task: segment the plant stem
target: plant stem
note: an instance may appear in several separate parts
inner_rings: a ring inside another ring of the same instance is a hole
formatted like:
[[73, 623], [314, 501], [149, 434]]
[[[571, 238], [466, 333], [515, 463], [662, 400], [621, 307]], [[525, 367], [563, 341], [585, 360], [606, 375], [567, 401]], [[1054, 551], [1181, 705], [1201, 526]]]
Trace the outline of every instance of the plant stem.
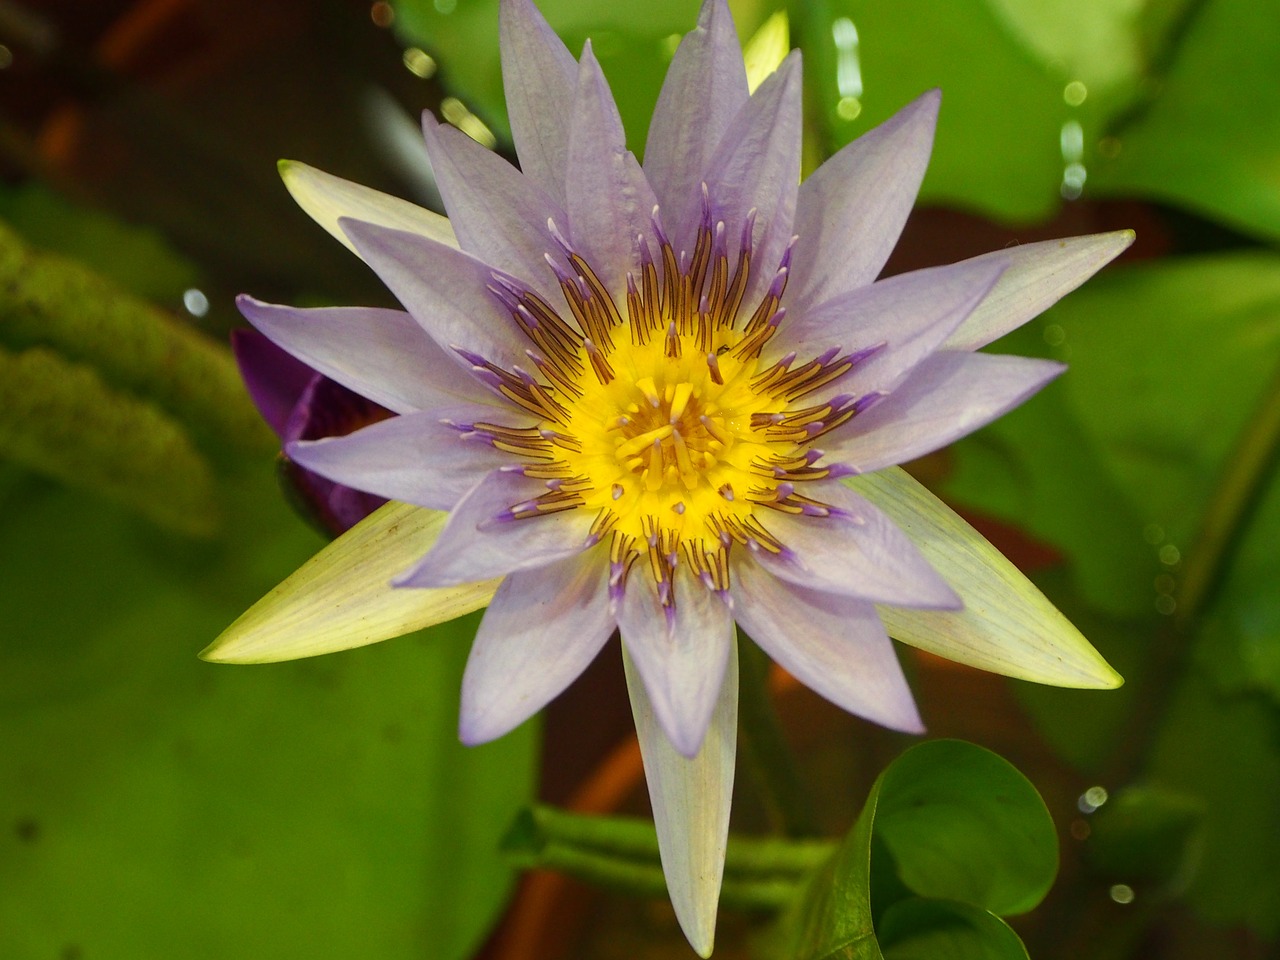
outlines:
[[743, 751], [762, 793], [772, 821], [780, 832], [789, 837], [817, 836], [819, 832], [811, 800], [802, 782], [794, 756], [788, 744], [769, 695], [767, 683], [770, 661], [760, 648], [744, 637], [740, 645], [740, 675], [739, 718]]
[[[643, 896], [666, 896], [666, 883], [661, 865], [655, 828], [648, 820], [617, 816], [583, 816], [547, 806], [535, 806], [521, 814], [504, 841], [503, 850], [518, 867], [552, 869], [569, 874], [591, 883]], [[731, 836], [727, 850], [721, 900], [725, 905], [751, 911], [775, 911], [787, 905], [812, 871], [828, 860], [837, 845], [831, 841], [799, 841], [783, 839]]]

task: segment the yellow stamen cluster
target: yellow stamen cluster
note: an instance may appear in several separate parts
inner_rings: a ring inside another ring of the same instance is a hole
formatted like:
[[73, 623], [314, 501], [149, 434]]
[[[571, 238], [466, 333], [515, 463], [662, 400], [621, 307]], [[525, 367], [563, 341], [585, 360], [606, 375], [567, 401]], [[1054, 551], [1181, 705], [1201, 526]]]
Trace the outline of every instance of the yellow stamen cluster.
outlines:
[[689, 262], [682, 267], [669, 243], [661, 246], [661, 265], [646, 261], [641, 276], [629, 282], [624, 315], [588, 263], [574, 254], [560, 285], [573, 320], [572, 324], [530, 291], [510, 291], [513, 318], [534, 346], [530, 354], [544, 379], [487, 366], [505, 395], [540, 419], [537, 427], [518, 429], [481, 425], [499, 447], [531, 460], [524, 473], [547, 481], [548, 493], [512, 509], [520, 517], [582, 508], [595, 516], [594, 535], [608, 542], [615, 571], [621, 577], [643, 556], [665, 602], [673, 602], [670, 590], [675, 567], [682, 562], [716, 590], [729, 588], [728, 552], [734, 543], [753, 542], [776, 553], [782, 547], [761, 521], [765, 509], [822, 515], [825, 505], [796, 493], [794, 483], [830, 475], [807, 455], [807, 444], [852, 417], [853, 407], [826, 404], [798, 407], [796, 402], [846, 373], [855, 361], [849, 356], [824, 356], [798, 366], [788, 356], [762, 369], [761, 352], [777, 330], [787, 270], [782, 269], [745, 323], [737, 322], [751, 267], [749, 245], [745, 245], [732, 269], [719, 234], [704, 226]]

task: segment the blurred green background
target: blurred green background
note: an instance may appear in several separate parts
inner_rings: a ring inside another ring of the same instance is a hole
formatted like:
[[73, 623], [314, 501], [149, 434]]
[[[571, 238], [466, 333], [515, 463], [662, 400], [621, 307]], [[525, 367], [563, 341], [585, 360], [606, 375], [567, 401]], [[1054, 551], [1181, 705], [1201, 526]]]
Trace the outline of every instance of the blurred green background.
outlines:
[[[214, 667], [194, 657], [214, 635], [324, 542], [289, 510], [274, 480], [274, 443], [242, 392], [226, 344], [238, 291], [284, 302], [387, 304], [377, 280], [292, 205], [274, 170], [286, 156], [430, 205], [435, 199], [416, 130], [427, 108], [510, 155], [497, 60], [497, 0], [103, 0], [0, 1], [0, 647], [0, 957], [15, 960], [125, 960], [129, 958], [472, 958], [503, 911], [514, 877], [495, 846], [512, 818], [534, 795], [564, 801], [629, 724], [611, 659], [551, 711], [545, 761], [536, 724], [476, 751], [456, 744], [457, 689], [474, 618], [352, 653], [262, 668]], [[934, 161], [890, 272], [962, 258], [1014, 242], [1133, 226], [1140, 239], [1118, 265], [992, 349], [1066, 360], [1072, 370], [1031, 404], [913, 469], [1028, 570], [1129, 681], [1119, 694], [1048, 690], [911, 661], [930, 733], [966, 736], [1009, 756], [1044, 793], [1063, 842], [1063, 875], [1047, 903], [1016, 926], [1036, 958], [1280, 957], [1280, 488], [1275, 472], [1280, 396], [1280, 5], [1271, 0], [797, 0], [789, 6], [792, 44], [804, 49], [809, 168], [931, 86], [944, 90]], [[636, 150], [674, 45], [697, 15], [694, 1], [547, 0], [541, 7], [575, 53], [588, 34], [611, 81]], [[907, 742], [799, 702], [786, 710], [796, 742], [813, 745], [816, 725], [837, 723], [840, 754], [806, 761], [830, 823], [848, 827], [881, 763]], [[687, 956], [664, 922], [643, 915], [634, 940], [610, 927], [620, 914], [610, 902], [561, 937], [565, 957]], [[743, 40], [780, 5], [734, 0]], [[486, 957], [559, 956], [531, 943], [522, 955], [494, 941]], [[732, 930], [720, 954], [745, 955]]]

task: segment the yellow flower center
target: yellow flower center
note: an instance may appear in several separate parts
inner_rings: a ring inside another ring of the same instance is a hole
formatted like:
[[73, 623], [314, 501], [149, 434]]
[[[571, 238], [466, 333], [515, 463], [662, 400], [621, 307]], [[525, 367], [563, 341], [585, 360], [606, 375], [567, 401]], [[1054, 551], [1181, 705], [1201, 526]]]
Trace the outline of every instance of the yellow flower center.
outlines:
[[805, 404], [803, 398], [838, 379], [858, 361], [855, 356], [828, 354], [797, 366], [794, 355], [764, 367], [759, 356], [783, 317], [779, 308], [787, 272], [784, 267], [745, 322], [738, 315], [750, 270], [750, 250], [740, 252], [735, 270], [705, 226], [688, 264], [682, 268], [670, 246], [663, 244], [661, 278], [657, 264], [645, 263], [642, 277], [630, 282], [623, 313], [584, 259], [570, 255], [575, 274], [562, 277], [561, 287], [574, 322], [570, 323], [532, 292], [511, 291], [512, 315], [536, 348], [531, 354], [543, 379], [490, 367], [504, 394], [540, 419], [537, 427], [517, 429], [481, 424], [499, 447], [530, 459], [525, 475], [546, 480], [548, 493], [512, 508], [514, 515], [531, 517], [566, 510], [587, 510], [594, 516], [593, 534], [608, 544], [616, 576], [623, 576], [642, 556], [666, 601], [676, 565], [684, 562], [711, 587], [728, 588], [728, 552], [734, 543], [752, 543], [774, 552], [782, 548], [762, 520], [769, 510], [823, 515], [825, 506], [795, 492], [795, 483], [830, 476], [807, 449], [810, 442], [854, 416], [850, 402]]

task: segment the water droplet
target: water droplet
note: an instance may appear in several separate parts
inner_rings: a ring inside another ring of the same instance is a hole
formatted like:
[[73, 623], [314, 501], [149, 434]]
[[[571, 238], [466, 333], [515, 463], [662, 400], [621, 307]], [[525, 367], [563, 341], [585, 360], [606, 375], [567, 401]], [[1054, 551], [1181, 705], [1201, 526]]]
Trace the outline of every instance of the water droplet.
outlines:
[[1082, 81], [1075, 80], [1067, 84], [1063, 91], [1063, 98], [1067, 105], [1074, 107], [1080, 106], [1084, 102], [1087, 97], [1088, 93], [1086, 85]]
[[1112, 901], [1118, 904], [1127, 905], [1133, 902], [1135, 898], [1135, 893], [1132, 887], [1126, 884], [1114, 884], [1109, 891], [1109, 895]]
[[839, 17], [832, 22], [832, 37], [837, 53], [837, 89], [841, 97], [857, 100], [863, 93], [863, 82], [860, 64], [858, 32], [852, 20], [847, 17]]
[[422, 79], [429, 79], [434, 75], [437, 69], [436, 61], [424, 51], [415, 47], [409, 47], [404, 52], [402, 58], [405, 67], [412, 73]]
[[855, 97], [842, 97], [838, 102], [836, 108], [836, 112], [840, 119], [847, 121], [853, 121], [860, 115], [862, 107], [860, 101]]
[[1078, 798], [1077, 807], [1082, 813], [1091, 814], [1107, 802], [1109, 795], [1107, 790], [1098, 784], [1089, 788]]
[[210, 305], [207, 296], [200, 290], [196, 288], [188, 288], [182, 295], [183, 306], [192, 316], [203, 317], [207, 314]]

